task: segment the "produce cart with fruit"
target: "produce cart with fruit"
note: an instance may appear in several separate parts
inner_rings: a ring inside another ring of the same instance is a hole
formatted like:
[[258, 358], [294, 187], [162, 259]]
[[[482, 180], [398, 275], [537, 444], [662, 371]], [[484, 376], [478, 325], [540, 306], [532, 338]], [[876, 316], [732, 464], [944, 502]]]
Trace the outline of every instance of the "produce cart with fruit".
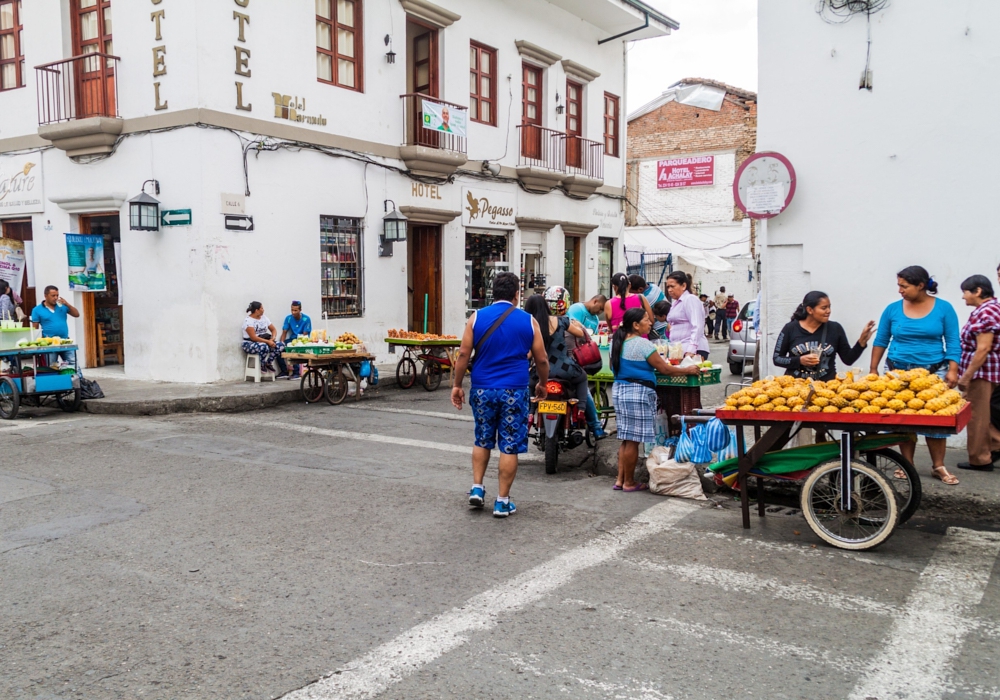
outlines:
[[14, 420], [22, 406], [40, 406], [45, 398], [54, 398], [59, 407], [68, 412], [77, 411], [81, 404], [78, 365], [57, 365], [49, 363], [56, 353], [77, 350], [77, 346], [67, 339], [46, 338], [29, 342], [32, 344], [0, 351], [0, 419]]
[[316, 403], [325, 397], [331, 405], [341, 404], [351, 392], [350, 385], [354, 384], [354, 396], [356, 401], [361, 399], [363, 384], [372, 387], [377, 385], [377, 371], [374, 365], [374, 357], [368, 353], [359, 339], [352, 333], [344, 333], [328, 343], [325, 331], [313, 331], [312, 336], [301, 336], [289, 342], [282, 356], [285, 360], [305, 364], [306, 368], [300, 380], [300, 388], [307, 403]]
[[419, 377], [421, 385], [428, 391], [434, 391], [440, 386], [444, 373], [449, 372], [449, 379], [457, 360], [457, 350], [461, 343], [457, 336], [445, 336], [398, 330], [390, 330], [385, 341], [389, 346], [389, 352], [395, 355], [397, 346], [403, 348], [403, 355], [397, 363], [396, 372], [397, 384], [400, 388], [409, 389], [417, 382], [418, 376], [417, 363], [420, 363]]
[[[853, 373], [828, 382], [815, 382], [787, 377], [760, 381], [733, 394], [715, 414], [722, 422], [736, 428], [737, 457], [711, 466], [717, 478], [739, 486], [744, 529], [750, 527], [748, 476], [757, 477], [758, 516], [765, 514], [762, 478], [803, 481], [800, 499], [801, 509], [811, 529], [826, 542], [841, 549], [868, 550], [889, 538], [897, 525], [910, 517], [920, 504], [920, 480], [911, 463], [891, 447], [914, 439], [917, 432], [951, 435], [961, 432], [969, 422], [972, 410], [957, 391], [948, 388], [939, 377], [920, 369], [854, 379]], [[839, 431], [839, 440], [783, 450], [793, 436], [802, 428], [815, 428], [820, 436]], [[753, 426], [756, 440], [748, 451], [745, 430]]]

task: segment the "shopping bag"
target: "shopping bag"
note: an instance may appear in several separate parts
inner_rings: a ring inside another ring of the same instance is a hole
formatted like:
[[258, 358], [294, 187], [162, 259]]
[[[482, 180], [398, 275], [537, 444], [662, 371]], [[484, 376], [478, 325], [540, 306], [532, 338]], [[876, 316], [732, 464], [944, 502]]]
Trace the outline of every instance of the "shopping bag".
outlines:
[[712, 460], [712, 451], [708, 445], [707, 433], [705, 425], [696, 425], [691, 431], [691, 436], [693, 448], [691, 454], [690, 461], [699, 464], [710, 463]]
[[709, 448], [712, 452], [718, 452], [726, 447], [730, 441], [730, 434], [727, 426], [721, 422], [718, 418], [714, 418], [705, 425], [706, 440]]
[[652, 493], [701, 500], [707, 500], [704, 494], [701, 482], [694, 465], [690, 463], [682, 463], [670, 458], [668, 451], [662, 447], [655, 447], [647, 459], [646, 464], [649, 475], [649, 489]]
[[677, 446], [674, 457], [677, 462], [691, 462], [694, 450], [694, 443], [692, 437], [687, 431], [685, 418], [681, 415], [681, 431], [678, 439]]

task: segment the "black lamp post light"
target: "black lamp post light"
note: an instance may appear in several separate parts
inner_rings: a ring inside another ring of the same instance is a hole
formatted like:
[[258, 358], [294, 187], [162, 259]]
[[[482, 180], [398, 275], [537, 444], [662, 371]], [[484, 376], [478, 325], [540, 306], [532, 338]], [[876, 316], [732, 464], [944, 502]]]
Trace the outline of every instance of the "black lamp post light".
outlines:
[[159, 206], [160, 202], [145, 192], [146, 185], [152, 183], [155, 194], [160, 194], [159, 184], [157, 180], [148, 180], [143, 183], [141, 193], [135, 197], [129, 200], [130, 220], [130, 229], [144, 231], [158, 231], [160, 220]]
[[379, 238], [380, 242], [379, 251], [379, 257], [391, 257], [393, 253], [393, 243], [398, 242], [406, 242], [408, 217], [397, 211], [395, 203], [391, 200], [384, 200], [384, 210], [388, 212], [388, 205], [391, 201], [393, 205], [393, 209], [383, 217], [383, 231]]

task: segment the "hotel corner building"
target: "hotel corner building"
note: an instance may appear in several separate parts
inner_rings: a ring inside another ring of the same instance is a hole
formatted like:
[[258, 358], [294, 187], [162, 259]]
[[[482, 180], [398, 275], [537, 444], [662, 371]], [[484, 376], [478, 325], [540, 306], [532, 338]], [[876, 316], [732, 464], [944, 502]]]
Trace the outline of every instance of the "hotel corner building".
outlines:
[[[22, 295], [30, 306], [51, 283], [82, 312], [71, 329], [88, 367], [97, 364], [99, 344], [111, 363], [121, 355], [130, 378], [191, 382], [228, 380], [242, 377], [241, 324], [248, 301], [259, 300], [279, 327], [292, 299], [301, 300], [317, 328], [357, 333], [385, 360], [385, 331], [397, 327], [458, 335], [470, 311], [492, 302], [491, 283], [497, 271], [519, 272], [525, 289], [560, 283], [578, 300], [608, 289], [611, 272], [622, 263], [626, 74], [625, 42], [668, 34], [677, 24], [637, 0], [127, 0], [0, 0], [0, 221], [4, 238], [25, 241], [28, 261]], [[66, 234], [103, 235], [105, 292], [70, 292]], [[158, 230], [132, 230], [128, 202], [143, 190], [161, 203]], [[395, 206], [408, 219], [406, 242], [383, 243], [383, 217]]]

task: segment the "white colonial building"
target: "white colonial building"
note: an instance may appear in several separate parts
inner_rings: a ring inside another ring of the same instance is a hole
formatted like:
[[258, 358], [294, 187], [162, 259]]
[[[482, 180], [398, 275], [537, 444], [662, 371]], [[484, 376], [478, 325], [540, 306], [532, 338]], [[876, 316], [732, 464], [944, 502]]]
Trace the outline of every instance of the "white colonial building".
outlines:
[[[381, 355], [386, 330], [400, 328], [459, 334], [469, 310], [491, 302], [491, 277], [503, 269], [521, 273], [525, 287], [563, 283], [577, 299], [599, 292], [622, 260], [626, 41], [668, 34], [677, 24], [638, 0], [218, 0], [0, 0], [0, 217], [4, 238], [26, 243], [27, 271], [20, 291], [30, 305], [52, 283], [83, 312], [71, 331], [82, 346], [86, 365], [123, 359], [128, 377], [206, 383], [241, 377], [240, 325], [248, 302], [259, 299], [278, 326], [292, 300], [301, 300], [316, 327], [355, 332]], [[130, 220], [128, 201], [143, 192], [159, 201], [161, 221], [143, 231]], [[105, 255], [81, 262], [67, 245], [67, 233], [99, 236]], [[395, 208], [408, 219], [406, 242], [382, 242], [383, 217]], [[86, 287], [95, 268], [106, 276], [92, 291], [70, 291], [70, 285]]]
[[[1000, 99], [991, 87], [999, 80], [1000, 3], [970, 0], [873, 3], [874, 14], [842, 15], [831, 14], [829, 3], [771, 0], [759, 4], [759, 102], [758, 151], [778, 151], [790, 160], [797, 174], [796, 194], [788, 209], [768, 222], [761, 234], [765, 337], [761, 357], [769, 366], [775, 338], [806, 291], [817, 288], [831, 295], [834, 319], [843, 324], [850, 338], [856, 338], [867, 320], [877, 319], [886, 305], [898, 299], [895, 273], [908, 265], [924, 265], [940, 284], [940, 296], [953, 304], [962, 322], [969, 316], [958, 285], [976, 272], [993, 278], [1000, 258], [994, 202], [1000, 183], [995, 154], [1000, 148], [1000, 135], [993, 122], [994, 106]], [[930, 85], [935, 87], [933, 99], [924, 99]], [[867, 369], [867, 353], [858, 363]]]

